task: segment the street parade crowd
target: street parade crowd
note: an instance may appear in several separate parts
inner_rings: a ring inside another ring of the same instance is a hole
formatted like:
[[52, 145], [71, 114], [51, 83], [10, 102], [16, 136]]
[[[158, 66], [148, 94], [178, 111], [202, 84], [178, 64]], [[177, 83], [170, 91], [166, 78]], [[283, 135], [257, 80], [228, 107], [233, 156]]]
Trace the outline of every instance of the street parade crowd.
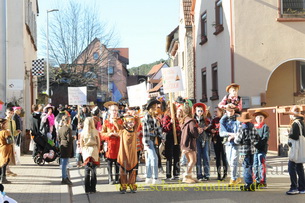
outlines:
[[[96, 193], [97, 175], [96, 171], [102, 160], [107, 162], [108, 178], [109, 184], [120, 184], [120, 193], [125, 194], [128, 189], [132, 193], [137, 193], [137, 186], [136, 182], [140, 180], [138, 173], [139, 160], [145, 159], [146, 175], [145, 184], [159, 185], [163, 183], [157, 174], [165, 172], [167, 180], [182, 180], [186, 185], [210, 180], [211, 147], [214, 147], [218, 182], [231, 178], [227, 187], [235, 187], [239, 186], [241, 191], [254, 191], [259, 188], [267, 188], [266, 165], [266, 155], [268, 150], [269, 128], [264, 121], [269, 117], [268, 113], [262, 110], [257, 110], [252, 114], [242, 111], [242, 98], [238, 96], [239, 84], [232, 83], [225, 88], [228, 93], [214, 110], [202, 103], [193, 104], [191, 100], [178, 97], [175, 102], [167, 101], [162, 97], [149, 100], [144, 107], [133, 107], [123, 106], [113, 101], [106, 102], [101, 109], [95, 105], [74, 106], [60, 105], [56, 108], [50, 104], [44, 105], [33, 105], [31, 128], [33, 158], [36, 163], [51, 162], [59, 158], [62, 172], [62, 184], [73, 185], [67, 174], [69, 158], [75, 157], [79, 168], [85, 168], [85, 193]], [[20, 151], [21, 133], [23, 129], [22, 122], [20, 118], [21, 107], [6, 108], [6, 117], [0, 119], [0, 168], [1, 186], [10, 183], [8, 176], [18, 176], [13, 171], [11, 166], [17, 164]], [[289, 155], [288, 169], [291, 182], [290, 189], [285, 194], [305, 194], [305, 184], [303, 162], [293, 158]], [[298, 140], [305, 136], [304, 119], [301, 106], [294, 106], [289, 112], [291, 120], [291, 128], [289, 132], [290, 144], [293, 152], [295, 146], [293, 142]], [[244, 174], [239, 174], [238, 166], [241, 160]], [[166, 160], [164, 171], [161, 160], [164, 156]], [[182, 174], [181, 166], [187, 167]], [[75, 141], [76, 149], [72, 146]], [[255, 123], [251, 122], [254, 117]]]

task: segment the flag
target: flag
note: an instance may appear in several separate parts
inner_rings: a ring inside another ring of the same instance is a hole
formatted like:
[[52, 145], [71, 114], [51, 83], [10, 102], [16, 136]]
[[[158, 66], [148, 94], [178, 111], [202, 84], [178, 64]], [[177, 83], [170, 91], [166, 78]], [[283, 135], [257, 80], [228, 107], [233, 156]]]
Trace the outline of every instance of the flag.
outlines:
[[32, 75], [35, 76], [43, 76], [44, 74], [44, 68], [45, 64], [44, 59], [38, 59], [36, 60], [32, 60]]

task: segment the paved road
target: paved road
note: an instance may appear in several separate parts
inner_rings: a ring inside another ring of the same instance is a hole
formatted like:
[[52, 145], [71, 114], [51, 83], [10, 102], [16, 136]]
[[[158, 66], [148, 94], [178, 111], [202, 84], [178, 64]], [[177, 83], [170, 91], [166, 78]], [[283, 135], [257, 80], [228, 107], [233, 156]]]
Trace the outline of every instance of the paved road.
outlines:
[[[97, 170], [98, 176], [97, 194], [85, 194], [83, 182], [84, 169], [72, 168], [69, 171], [73, 186], [69, 188], [68, 186], [60, 184], [61, 178], [61, 171], [56, 163], [47, 164], [44, 166], [38, 166], [33, 163], [30, 155], [25, 155], [21, 157], [22, 165], [10, 168], [19, 175], [16, 177], [7, 177], [13, 183], [5, 185], [6, 194], [20, 202], [68, 202], [78, 202], [82, 203], [91, 202], [121, 202], [119, 203], [138, 202], [144, 203], [153, 202], [277, 202], [304, 202], [305, 195], [288, 196], [284, 194], [289, 188], [289, 176], [287, 172], [287, 158], [279, 157], [270, 154], [267, 159], [268, 173], [268, 189], [264, 189], [254, 192], [242, 192], [235, 188], [227, 188], [228, 180], [224, 182], [217, 182], [215, 170], [213, 166], [211, 171], [212, 177], [210, 181], [193, 185], [186, 185], [182, 184], [177, 181], [164, 181], [165, 184], [159, 186], [145, 185], [144, 182], [139, 182], [139, 191], [135, 194], [128, 193], [123, 195], [118, 192], [118, 185], [108, 185], [107, 180], [107, 172], [105, 163]], [[144, 178], [144, 166], [141, 166], [140, 171], [141, 177]], [[159, 176], [164, 179], [164, 173]]]

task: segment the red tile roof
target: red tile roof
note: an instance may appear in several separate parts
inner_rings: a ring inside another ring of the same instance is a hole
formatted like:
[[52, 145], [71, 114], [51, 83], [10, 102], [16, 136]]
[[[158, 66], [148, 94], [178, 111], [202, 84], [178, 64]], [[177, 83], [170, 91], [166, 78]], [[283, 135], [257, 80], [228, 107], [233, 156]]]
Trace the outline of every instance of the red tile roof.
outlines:
[[152, 75], [158, 72], [164, 64], [165, 63], [159, 63], [161, 64], [154, 65], [151, 69], [147, 75]]
[[159, 91], [159, 89], [163, 86], [162, 79], [156, 86], [148, 91], [149, 92], [155, 92]]

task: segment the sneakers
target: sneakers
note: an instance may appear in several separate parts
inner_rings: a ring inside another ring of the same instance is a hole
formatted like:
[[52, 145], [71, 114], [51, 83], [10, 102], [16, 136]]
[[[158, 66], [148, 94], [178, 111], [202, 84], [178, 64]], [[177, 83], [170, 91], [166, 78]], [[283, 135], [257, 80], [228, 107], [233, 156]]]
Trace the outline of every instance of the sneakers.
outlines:
[[152, 178], [146, 178], [145, 183], [147, 184], [151, 184], [153, 182]]
[[236, 180], [237, 185], [238, 184], [242, 183], [242, 180], [239, 176]]
[[288, 195], [295, 195], [301, 193], [297, 190], [293, 190], [291, 189], [285, 193]]
[[232, 187], [237, 185], [237, 181], [235, 180], [230, 179], [230, 181], [228, 185], [228, 187]]
[[143, 181], [142, 178], [141, 178], [138, 176], [136, 176], [136, 182], [142, 182]]
[[241, 191], [255, 191], [255, 185], [253, 184], [246, 184], [240, 187]]
[[159, 179], [153, 179], [152, 184], [156, 185], [161, 184], [162, 184], [162, 181]]
[[301, 191], [299, 191], [299, 194], [305, 194], [305, 190]]
[[120, 189], [120, 193], [122, 194], [126, 194], [126, 189]]
[[265, 183], [256, 183], [256, 189], [266, 189], [267, 188], [267, 184]]

